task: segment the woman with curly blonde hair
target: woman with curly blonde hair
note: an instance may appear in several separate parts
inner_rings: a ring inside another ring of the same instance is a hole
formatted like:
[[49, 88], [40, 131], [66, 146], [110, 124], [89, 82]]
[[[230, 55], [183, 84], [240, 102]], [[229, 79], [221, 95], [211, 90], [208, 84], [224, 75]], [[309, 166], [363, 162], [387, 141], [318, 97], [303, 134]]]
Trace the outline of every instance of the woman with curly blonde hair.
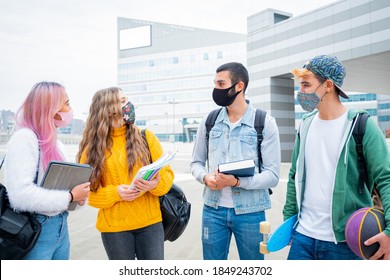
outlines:
[[163, 168], [152, 181], [140, 179], [135, 180], [135, 188], [129, 189], [130, 185], [137, 172], [141, 167], [150, 163], [150, 157], [155, 162], [163, 153], [163, 149], [157, 137], [150, 131], [146, 130], [146, 139], [150, 148], [150, 153], [143, 139], [140, 129], [134, 125], [135, 117], [134, 107], [124, 94], [120, 88], [113, 87], [97, 91], [94, 95], [77, 157], [77, 162], [90, 164], [94, 168], [91, 180], [91, 191], [88, 204], [99, 209], [96, 226], [101, 233], [102, 241], [109, 259], [132, 259], [147, 260], [164, 258], [164, 233], [159, 202], [159, 196], [163, 195], [168, 192], [175, 176], [169, 166]]

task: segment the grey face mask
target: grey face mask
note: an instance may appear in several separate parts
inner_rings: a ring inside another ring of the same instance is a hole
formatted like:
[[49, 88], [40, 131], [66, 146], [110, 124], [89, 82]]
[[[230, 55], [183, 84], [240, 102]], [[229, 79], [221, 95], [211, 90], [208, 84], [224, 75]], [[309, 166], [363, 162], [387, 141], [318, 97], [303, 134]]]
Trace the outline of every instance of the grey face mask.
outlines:
[[[327, 91], [321, 98], [315, 93], [317, 92], [309, 93], [305, 93], [298, 91], [297, 98], [297, 100], [301, 106], [305, 111], [312, 112], [318, 105], [322, 99], [327, 93]], [[317, 89], [324, 83], [321, 83], [317, 88], [315, 91], [317, 91]]]
[[318, 105], [321, 100], [315, 92], [313, 93], [303, 93], [299, 91], [298, 90], [297, 99], [297, 100], [301, 106], [305, 111], [312, 112]]

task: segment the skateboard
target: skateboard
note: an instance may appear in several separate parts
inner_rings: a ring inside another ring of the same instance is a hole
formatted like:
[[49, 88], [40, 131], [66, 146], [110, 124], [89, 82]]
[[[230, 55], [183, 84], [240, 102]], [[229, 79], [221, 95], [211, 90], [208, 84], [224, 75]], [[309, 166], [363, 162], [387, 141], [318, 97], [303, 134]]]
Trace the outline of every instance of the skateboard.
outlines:
[[271, 234], [271, 227], [270, 222], [265, 221], [260, 223], [260, 231], [263, 235], [263, 240], [260, 244], [260, 253], [265, 254], [269, 254], [270, 252], [274, 252], [282, 249], [289, 244], [292, 238], [294, 227], [297, 221], [297, 215], [294, 215], [285, 221], [276, 229], [274, 233]]

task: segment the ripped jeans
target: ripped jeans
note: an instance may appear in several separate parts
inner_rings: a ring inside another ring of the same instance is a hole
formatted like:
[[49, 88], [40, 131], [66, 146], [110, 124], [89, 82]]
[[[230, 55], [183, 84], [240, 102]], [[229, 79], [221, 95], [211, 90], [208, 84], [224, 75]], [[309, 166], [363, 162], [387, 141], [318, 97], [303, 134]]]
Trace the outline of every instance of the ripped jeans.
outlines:
[[203, 206], [202, 229], [202, 236], [203, 256], [204, 260], [226, 260], [228, 256], [232, 233], [233, 233], [236, 243], [240, 259], [243, 260], [264, 260], [264, 255], [259, 253], [259, 245], [263, 238], [259, 231], [259, 223], [265, 220], [265, 212], [263, 211], [238, 215], [235, 214], [234, 208], [219, 207], [216, 209], [205, 205]]

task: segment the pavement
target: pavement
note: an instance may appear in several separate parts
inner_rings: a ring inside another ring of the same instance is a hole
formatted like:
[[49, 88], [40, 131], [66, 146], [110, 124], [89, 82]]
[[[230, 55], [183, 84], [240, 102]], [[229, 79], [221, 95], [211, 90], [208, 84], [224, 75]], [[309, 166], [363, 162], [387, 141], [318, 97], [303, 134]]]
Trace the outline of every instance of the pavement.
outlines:
[[[192, 177], [189, 166], [191, 158], [192, 148], [192, 143], [162, 143], [164, 150], [177, 150], [178, 152], [171, 166], [175, 173], [175, 181], [184, 191], [188, 200], [191, 204], [191, 217], [188, 226], [180, 238], [173, 242], [165, 241], [165, 260], [202, 260], [201, 229], [202, 200], [203, 186]], [[70, 212], [68, 221], [71, 245], [71, 260], [106, 260], [107, 257], [102, 244], [100, 234], [95, 227], [95, 223], [98, 210], [87, 205]], [[271, 197], [272, 203], [272, 208], [266, 211], [267, 220], [271, 222], [271, 231], [281, 224], [283, 219], [282, 214], [282, 210], [285, 199], [287, 176], [290, 165], [289, 163], [282, 163], [281, 174], [281, 179], [279, 185], [274, 189], [274, 193]], [[282, 260], [286, 259], [288, 252], [288, 248], [265, 256], [266, 260]], [[234, 239], [233, 237], [230, 248], [229, 259], [234, 261], [239, 259]], [[78, 148], [76, 145], [66, 145], [67, 155], [70, 160], [74, 158]]]
[[[175, 182], [185, 191], [187, 199], [191, 204], [191, 217], [188, 226], [180, 238], [173, 242], [165, 241], [165, 259], [170, 260], [202, 260], [201, 229], [202, 198], [203, 186], [196, 181], [190, 173], [189, 167], [193, 145], [190, 143], [162, 143], [164, 150], [177, 150], [178, 152], [171, 166], [175, 173]], [[69, 216], [69, 229], [71, 244], [71, 254], [70, 258], [73, 260], [106, 260], [107, 257], [102, 244], [100, 234], [95, 227], [95, 223], [98, 210], [86, 205], [71, 212]], [[266, 218], [271, 224], [271, 232], [283, 222], [282, 211], [285, 200], [286, 189], [288, 174], [291, 163], [282, 163], [280, 174], [280, 181], [277, 187], [273, 189], [273, 194], [271, 197], [272, 208], [266, 211]], [[277, 252], [265, 256], [265, 260], [286, 260], [289, 248], [289, 246]], [[78, 145], [65, 145], [68, 159], [73, 162], [78, 149]], [[233, 237], [230, 248], [229, 259], [234, 260], [239, 259], [237, 250], [235, 244]], [[4, 144], [0, 146], [0, 161], [6, 153], [6, 147]], [[0, 172], [0, 182], [2, 182], [2, 169]], [[390, 148], [390, 138], [387, 141]]]
[[[171, 166], [175, 173], [175, 181], [185, 192], [188, 200], [191, 204], [191, 217], [188, 226], [180, 238], [173, 242], [165, 241], [165, 259], [170, 260], [202, 260], [201, 231], [202, 196], [203, 186], [196, 181], [190, 173], [189, 165], [193, 146], [191, 143], [166, 143], [162, 143], [164, 150], [177, 150], [178, 152]], [[71, 244], [71, 253], [70, 258], [73, 260], [106, 260], [107, 258], [101, 241], [100, 234], [95, 227], [95, 223], [98, 210], [86, 205], [71, 212], [69, 216], [69, 229]], [[288, 174], [290, 163], [281, 163], [280, 181], [277, 187], [273, 189], [273, 194], [271, 197], [272, 208], [266, 211], [266, 219], [271, 222], [271, 232], [283, 222], [282, 211], [285, 200], [286, 189]], [[277, 252], [265, 256], [265, 260], [286, 260], [289, 248], [289, 246]], [[68, 159], [73, 162], [78, 149], [78, 145], [65, 145]], [[229, 255], [229, 260], [239, 260], [238, 254], [233, 237]], [[3, 143], [0, 147], [0, 161], [6, 153], [6, 147]], [[2, 182], [2, 169], [0, 172], [0, 182]], [[390, 148], [390, 139], [387, 140]]]

